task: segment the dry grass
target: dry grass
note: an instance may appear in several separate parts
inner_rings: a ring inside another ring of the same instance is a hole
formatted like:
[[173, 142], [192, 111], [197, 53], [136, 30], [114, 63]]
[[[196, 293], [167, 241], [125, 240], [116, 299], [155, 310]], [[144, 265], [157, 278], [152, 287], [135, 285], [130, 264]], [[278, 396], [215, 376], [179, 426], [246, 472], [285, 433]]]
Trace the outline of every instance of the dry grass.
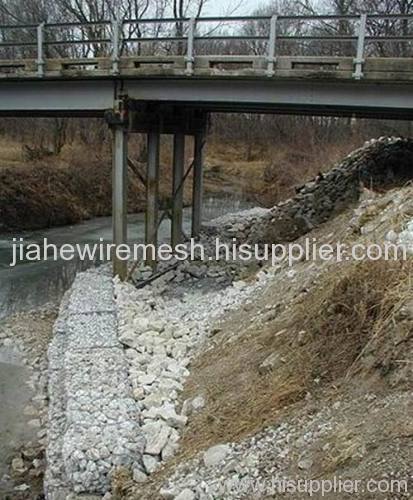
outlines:
[[356, 433], [354, 429], [350, 429], [343, 425], [334, 431], [332, 437], [328, 443], [328, 447], [323, 455], [320, 466], [324, 473], [333, 472], [340, 468], [356, 460], [360, 460], [363, 456], [365, 452], [365, 445], [361, 437]]
[[208, 142], [206, 162], [206, 188], [212, 192], [222, 192], [222, 190], [234, 190], [257, 204], [265, 206], [272, 206], [281, 200], [288, 198], [294, 194], [294, 187], [302, 184], [316, 176], [321, 171], [326, 171], [350, 152], [361, 145], [352, 141], [345, 141], [339, 144], [318, 145], [310, 144], [302, 145], [298, 149], [296, 144], [284, 144], [270, 147], [265, 149], [260, 145], [253, 148], [252, 154], [247, 154], [245, 144], [239, 144], [230, 145], [217, 142]]
[[21, 166], [25, 164], [24, 159], [22, 151], [22, 145], [10, 139], [4, 137], [0, 137], [0, 149], [1, 153], [0, 158], [0, 168], [14, 166]]
[[263, 376], [258, 372], [258, 367], [268, 354], [275, 351], [279, 338], [269, 331], [256, 339], [250, 339], [221, 347], [211, 354], [203, 357], [196, 363], [192, 370], [195, 375], [186, 387], [188, 393], [203, 393], [208, 401], [208, 410], [195, 417], [194, 424], [195, 432], [187, 433], [184, 437], [184, 447], [191, 450], [202, 449], [216, 442], [235, 440], [257, 431], [272, 421], [280, 408], [300, 399], [303, 393], [302, 381], [287, 369], [274, 371]]
[[[366, 347], [378, 336], [382, 336], [382, 342], [392, 344], [392, 337], [386, 326], [391, 323], [409, 292], [410, 275], [412, 271], [412, 262], [371, 262], [351, 263], [342, 267], [339, 273], [325, 273], [315, 288], [304, 296], [291, 302], [288, 310], [271, 322], [265, 323], [252, 332], [239, 336], [236, 342], [218, 344], [216, 348], [206, 352], [194, 362], [185, 390], [184, 398], [203, 393], [207, 401], [207, 409], [192, 418], [188, 429], [183, 438], [180, 459], [189, 457], [198, 451], [220, 442], [237, 441], [248, 435], [252, 435], [273, 422], [284, 412], [300, 403], [307, 392], [329, 391], [344, 383], [351, 368], [357, 363]], [[260, 375], [259, 367], [266, 358], [274, 353], [279, 356], [273, 371]], [[247, 325], [250, 314], [244, 311], [228, 319], [228, 324]], [[345, 442], [333, 460], [338, 463], [347, 459]], [[299, 331], [305, 331], [304, 342], [297, 341]], [[277, 293], [285, 293], [277, 288]]]
[[308, 339], [307, 354], [311, 359], [311, 377], [320, 377], [330, 381], [344, 377], [371, 340], [382, 333], [383, 327], [391, 321], [405, 299], [412, 270], [412, 262], [388, 262], [380, 260], [349, 264], [338, 276], [332, 273], [326, 276], [321, 286], [316, 288], [303, 303], [297, 306], [293, 322], [295, 330], [300, 329], [304, 330]]
[[[0, 229], [5, 230], [15, 230], [40, 228], [73, 223], [95, 216], [109, 215], [111, 211], [111, 165], [90, 158], [86, 163], [83, 156], [78, 162], [74, 161], [70, 167], [60, 165], [40, 162], [30, 166], [17, 166], [0, 169]], [[136, 211], [144, 208], [144, 191], [137, 179], [131, 178], [129, 188], [129, 205], [132, 210]]]

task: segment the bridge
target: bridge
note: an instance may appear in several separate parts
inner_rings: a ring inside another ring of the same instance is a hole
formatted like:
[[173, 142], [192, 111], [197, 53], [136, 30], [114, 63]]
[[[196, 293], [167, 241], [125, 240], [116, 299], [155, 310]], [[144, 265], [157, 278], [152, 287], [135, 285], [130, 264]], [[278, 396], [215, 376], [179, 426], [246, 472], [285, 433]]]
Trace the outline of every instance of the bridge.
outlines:
[[[104, 116], [113, 131], [113, 208], [114, 244], [126, 243], [127, 136], [138, 131], [148, 135], [146, 241], [157, 245], [158, 209], [159, 155], [161, 134], [174, 134], [172, 232], [172, 246], [182, 241], [183, 184], [188, 174], [184, 169], [185, 136], [194, 135], [192, 236], [199, 234], [202, 215], [202, 175], [203, 153], [209, 112], [280, 113], [413, 119], [413, 15], [396, 15], [362, 14], [358, 16], [256, 16], [111, 20], [87, 23], [67, 23], [0, 26], [0, 116]], [[126, 264], [114, 258], [114, 272], [122, 277], [126, 275]], [[313, 29], [302, 29], [306, 24]]]

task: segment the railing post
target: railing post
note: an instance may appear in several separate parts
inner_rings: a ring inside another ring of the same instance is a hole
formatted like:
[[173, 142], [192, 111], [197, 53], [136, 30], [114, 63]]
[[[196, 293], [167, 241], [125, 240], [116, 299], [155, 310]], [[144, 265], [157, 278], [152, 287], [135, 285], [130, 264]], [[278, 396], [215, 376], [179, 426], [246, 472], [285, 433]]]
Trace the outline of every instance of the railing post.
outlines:
[[187, 53], [185, 59], [186, 65], [186, 69], [185, 71], [188, 76], [190, 76], [193, 74], [194, 52], [194, 41], [195, 29], [196, 21], [194, 17], [189, 20], [189, 25], [187, 41]]
[[112, 74], [116, 75], [119, 74], [120, 49], [119, 45], [120, 39], [120, 32], [121, 22], [117, 18], [113, 18], [112, 23], [112, 54], [111, 58], [112, 60]]
[[270, 21], [270, 31], [268, 45], [267, 68], [267, 76], [270, 77], [274, 76], [275, 72], [274, 70], [276, 61], [275, 53], [276, 37], [277, 19], [277, 15], [273, 15]]
[[37, 62], [36, 60], [37, 68], [37, 73], [38, 77], [43, 77], [44, 75], [45, 60], [44, 59], [44, 29], [45, 23], [43, 22], [37, 26]]
[[356, 57], [354, 60], [355, 70], [353, 74], [353, 77], [358, 80], [363, 77], [363, 65], [365, 61], [364, 56], [366, 29], [367, 14], [360, 14], [360, 21], [358, 33], [357, 48], [357, 52]]

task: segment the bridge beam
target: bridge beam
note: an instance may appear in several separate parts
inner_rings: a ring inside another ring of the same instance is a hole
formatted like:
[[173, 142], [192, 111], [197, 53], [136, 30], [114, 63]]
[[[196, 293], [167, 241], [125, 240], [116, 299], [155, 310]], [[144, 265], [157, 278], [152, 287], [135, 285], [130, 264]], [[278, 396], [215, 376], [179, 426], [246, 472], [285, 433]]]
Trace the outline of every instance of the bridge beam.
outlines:
[[193, 177], [192, 204], [192, 223], [191, 234], [193, 238], [199, 236], [202, 220], [203, 192], [203, 170], [204, 156], [205, 132], [197, 132], [194, 137], [194, 154]]
[[[112, 126], [113, 134], [113, 160], [112, 195], [113, 193], [112, 206], [113, 242], [117, 246], [127, 244], [127, 146], [128, 140], [127, 131], [123, 124]], [[113, 275], [118, 275], [121, 280], [125, 280], [127, 275], [127, 261], [118, 259], [116, 250], [112, 255], [113, 265]]]
[[178, 244], [182, 242], [183, 232], [182, 226], [183, 218], [183, 193], [185, 154], [185, 133], [179, 132], [174, 135], [173, 166], [173, 188], [172, 213], [171, 244], [173, 248]]
[[[146, 244], [151, 245], [156, 249], [158, 242], [158, 225], [159, 217], [158, 213], [159, 209], [159, 163], [160, 141], [160, 135], [159, 131], [149, 131], [148, 136], [147, 183], [146, 188], [147, 205], [146, 212], [145, 236]], [[149, 257], [147, 259], [146, 264], [150, 266], [154, 269], [156, 268], [156, 255], [151, 255], [151, 252], [148, 252]]]

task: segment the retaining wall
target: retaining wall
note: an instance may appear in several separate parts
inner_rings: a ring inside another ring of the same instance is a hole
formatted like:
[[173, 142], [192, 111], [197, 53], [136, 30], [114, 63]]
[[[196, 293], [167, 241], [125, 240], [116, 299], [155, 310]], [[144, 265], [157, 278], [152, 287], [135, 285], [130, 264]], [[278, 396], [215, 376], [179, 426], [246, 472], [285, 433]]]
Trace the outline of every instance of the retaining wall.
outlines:
[[131, 395], [131, 390], [123, 348], [117, 338], [117, 317], [113, 295], [113, 285], [111, 277], [92, 271], [79, 274], [70, 290], [64, 298], [54, 330], [54, 336], [49, 349], [49, 412], [47, 462], [45, 485], [46, 499], [51, 500], [63, 500], [71, 492], [103, 493], [108, 490], [111, 474], [119, 465], [131, 468], [139, 466], [144, 444], [138, 421], [139, 416], [137, 407]]

